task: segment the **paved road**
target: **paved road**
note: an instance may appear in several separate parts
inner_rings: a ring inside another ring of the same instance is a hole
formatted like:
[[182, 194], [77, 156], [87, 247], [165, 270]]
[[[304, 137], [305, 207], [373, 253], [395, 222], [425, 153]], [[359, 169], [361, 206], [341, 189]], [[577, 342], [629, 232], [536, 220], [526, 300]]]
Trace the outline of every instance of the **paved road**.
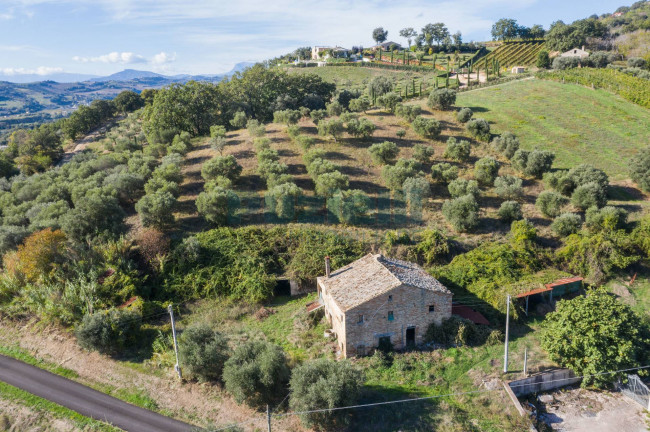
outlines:
[[195, 430], [194, 426], [187, 424], [135, 406], [122, 401], [68, 379], [8, 357], [0, 355], [0, 380], [11, 385], [75, 411], [85, 416], [106, 422], [129, 432], [183, 432]]

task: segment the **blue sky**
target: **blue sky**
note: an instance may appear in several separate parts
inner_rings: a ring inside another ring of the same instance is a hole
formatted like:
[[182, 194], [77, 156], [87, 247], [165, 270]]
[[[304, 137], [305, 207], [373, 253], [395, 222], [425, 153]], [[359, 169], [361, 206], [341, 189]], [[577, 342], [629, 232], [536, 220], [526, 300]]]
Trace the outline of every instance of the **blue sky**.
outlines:
[[569, 22], [597, 13], [613, 12], [621, 4], [608, 0], [354, 0], [183, 0], [0, 0], [0, 76], [21, 73], [71, 72], [105, 75], [127, 68], [147, 70], [170, 74], [182, 73], [209, 74], [227, 71], [236, 63], [244, 61], [259, 61], [291, 51], [297, 47], [314, 45], [371, 46], [371, 30], [379, 25], [388, 30], [390, 40], [403, 42], [398, 33], [401, 28], [414, 27], [417, 31], [428, 22], [445, 22], [451, 32], [461, 31], [465, 40], [489, 40], [492, 23], [502, 17], [516, 18], [523, 25], [541, 24], [546, 28], [557, 19]]

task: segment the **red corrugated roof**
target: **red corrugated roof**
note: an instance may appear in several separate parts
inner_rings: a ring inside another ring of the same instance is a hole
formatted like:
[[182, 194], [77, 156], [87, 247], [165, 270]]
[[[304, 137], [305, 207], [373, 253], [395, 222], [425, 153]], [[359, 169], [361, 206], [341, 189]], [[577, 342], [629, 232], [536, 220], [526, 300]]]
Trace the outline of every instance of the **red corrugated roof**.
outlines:
[[570, 278], [565, 278], [557, 280], [551, 283], [544, 285], [548, 288], [552, 288], [558, 286], [560, 286], [576, 282], [581, 281], [584, 279], [581, 277], [572, 277]]
[[452, 305], [452, 314], [457, 315], [461, 317], [469, 320], [476, 324], [490, 325], [489, 321], [479, 312], [474, 310], [467, 306], [458, 304], [456, 305]]
[[515, 298], [521, 298], [537, 294], [544, 292], [550, 291], [554, 288], [552, 287], [548, 287], [548, 285], [544, 288], [540, 288], [532, 290], [522, 293], [516, 295]]

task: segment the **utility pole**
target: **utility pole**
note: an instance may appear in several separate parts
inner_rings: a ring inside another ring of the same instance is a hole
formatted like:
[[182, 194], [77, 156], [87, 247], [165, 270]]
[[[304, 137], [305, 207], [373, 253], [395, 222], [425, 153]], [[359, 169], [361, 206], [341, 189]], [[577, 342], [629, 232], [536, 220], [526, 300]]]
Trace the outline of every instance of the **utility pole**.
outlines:
[[176, 359], [176, 363], [174, 368], [177, 373], [180, 380], [182, 380], [182, 375], [181, 370], [179, 364], [179, 357], [177, 340], [173, 310], [173, 305], [171, 304], [167, 307], [170, 314], [173, 338], [174, 348]]
[[266, 407], [267, 419], [267, 428], [268, 432], [271, 432], [271, 414], [269, 405], [267, 403]]
[[507, 298], [507, 314], [506, 319], [505, 338], [504, 361], [504, 373], [508, 373], [508, 355], [509, 333], [509, 322], [510, 300], [510, 296], [508, 293]]

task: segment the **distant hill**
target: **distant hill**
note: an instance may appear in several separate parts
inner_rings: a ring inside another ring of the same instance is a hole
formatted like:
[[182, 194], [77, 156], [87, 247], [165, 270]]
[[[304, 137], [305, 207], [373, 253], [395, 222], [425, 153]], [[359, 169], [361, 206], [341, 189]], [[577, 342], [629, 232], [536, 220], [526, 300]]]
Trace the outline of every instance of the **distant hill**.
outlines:
[[91, 78], [87, 81], [99, 82], [118, 81], [128, 81], [137, 79], [148, 78], [171, 78], [160, 74], [148, 71], [143, 71], [131, 69], [127, 69], [108, 76]]
[[53, 73], [45, 75], [31, 74], [24, 74], [4, 75], [0, 74], [0, 81], [15, 83], [29, 83], [45, 81], [53, 81], [61, 83], [70, 83], [84, 81], [98, 77], [95, 75], [72, 73]]

